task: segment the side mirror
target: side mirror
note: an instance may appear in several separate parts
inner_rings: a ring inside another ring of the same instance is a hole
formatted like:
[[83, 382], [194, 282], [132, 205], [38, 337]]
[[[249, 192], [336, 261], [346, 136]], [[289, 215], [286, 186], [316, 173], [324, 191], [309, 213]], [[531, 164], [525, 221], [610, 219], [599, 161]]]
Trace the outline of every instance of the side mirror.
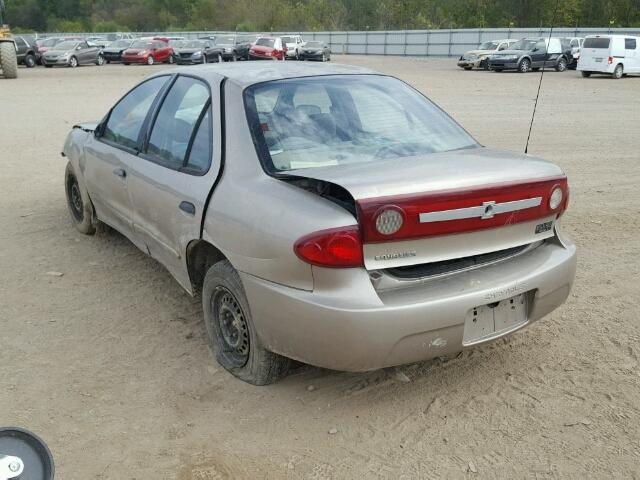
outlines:
[[540, 50], [539, 49], [538, 47], [534, 47], [532, 50], [532, 52], [536, 52]]
[[507, 48], [504, 46], [500, 46], [498, 50], [501, 51], [505, 50]]
[[81, 50], [82, 49], [82, 45], [81, 47], [80, 45], [76, 47], [76, 50]]

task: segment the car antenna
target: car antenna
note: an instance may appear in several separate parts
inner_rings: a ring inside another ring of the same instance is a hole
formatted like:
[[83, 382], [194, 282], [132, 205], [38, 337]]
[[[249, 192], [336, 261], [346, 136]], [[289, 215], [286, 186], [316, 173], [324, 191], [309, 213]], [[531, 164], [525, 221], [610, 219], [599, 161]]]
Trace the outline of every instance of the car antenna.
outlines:
[[[536, 98], [530, 124], [529, 130], [524, 153], [527, 154], [533, 125], [535, 116], [537, 109], [538, 102], [546, 64], [546, 56], [542, 67]], [[556, 0], [556, 2], [552, 18], [552, 21], [547, 44], [547, 50], [550, 46], [551, 40], [554, 28], [557, 12], [559, 4], [559, 0]]]

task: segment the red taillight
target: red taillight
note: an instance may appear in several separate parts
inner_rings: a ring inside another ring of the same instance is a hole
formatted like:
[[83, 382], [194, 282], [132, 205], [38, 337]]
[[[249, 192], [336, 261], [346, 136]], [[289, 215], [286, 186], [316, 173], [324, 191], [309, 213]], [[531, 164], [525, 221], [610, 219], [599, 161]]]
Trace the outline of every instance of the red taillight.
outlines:
[[364, 266], [363, 258], [362, 245], [359, 230], [359, 226], [351, 226], [319, 231], [301, 238], [294, 244], [294, 251], [299, 258], [307, 263], [314, 265], [333, 268], [356, 267]]
[[608, 63], [609, 65], [613, 64], [614, 60], [615, 59], [611, 56], [609, 56], [608, 59]]

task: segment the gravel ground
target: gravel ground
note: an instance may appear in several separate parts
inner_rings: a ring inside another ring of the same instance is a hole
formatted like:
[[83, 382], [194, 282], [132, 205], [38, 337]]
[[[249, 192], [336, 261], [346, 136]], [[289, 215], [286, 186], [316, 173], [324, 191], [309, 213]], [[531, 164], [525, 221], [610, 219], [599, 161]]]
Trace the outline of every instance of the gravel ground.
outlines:
[[[580, 248], [576, 285], [565, 307], [509, 339], [467, 351], [459, 357], [363, 374], [349, 374], [304, 367], [274, 386], [256, 388], [238, 381], [217, 366], [207, 346], [199, 301], [186, 295], [164, 269], [113, 230], [89, 238], [76, 233], [68, 220], [62, 182], [65, 162], [59, 155], [66, 133], [76, 121], [100, 119], [115, 100], [147, 74], [166, 67], [111, 66], [70, 69], [21, 69], [18, 81], [0, 80], [0, 203], [0, 329], [0, 425], [21, 425], [40, 433], [55, 454], [60, 479], [80, 479], [359, 478], [640, 478], [640, 325], [637, 319], [640, 293], [640, 174], [640, 79], [581, 78], [577, 72], [546, 73], [529, 152], [559, 163], [569, 175], [572, 191], [565, 226]], [[365, 65], [401, 77], [434, 99], [485, 145], [523, 151], [539, 76], [535, 74], [468, 72], [455, 68], [455, 60], [336, 56], [333, 61]]]

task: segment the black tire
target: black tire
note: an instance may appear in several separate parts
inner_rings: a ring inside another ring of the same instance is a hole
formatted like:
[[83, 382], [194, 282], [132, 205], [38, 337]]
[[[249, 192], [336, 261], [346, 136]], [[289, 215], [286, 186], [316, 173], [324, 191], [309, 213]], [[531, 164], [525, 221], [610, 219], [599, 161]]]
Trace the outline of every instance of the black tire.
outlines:
[[106, 60], [106, 63], [109, 64], [112, 62], [110, 60]]
[[208, 271], [204, 280], [202, 295], [204, 318], [212, 350], [219, 364], [239, 379], [254, 385], [265, 385], [273, 383], [286, 375], [291, 364], [291, 360], [266, 350], [262, 345], [256, 333], [251, 316], [248, 302], [239, 276], [228, 260], [217, 262]]
[[29, 54], [25, 56], [24, 63], [27, 68], [34, 68], [36, 65], [36, 59], [34, 55], [33, 54]]
[[123, 62], [123, 64], [128, 66], [129, 65], [131, 64], [127, 62]]
[[96, 65], [99, 66], [103, 66], [105, 62], [105, 60], [103, 56], [99, 54], [96, 60]]
[[149, 65], [153, 65], [155, 62], [155, 60], [153, 56], [151, 55], [150, 54], [147, 58], [146, 64]]
[[561, 57], [558, 61], [555, 66], [555, 70], [558, 72], [563, 72], [567, 70], [568, 66], [568, 65], [567, 61], [565, 57]]
[[540, 71], [540, 67], [536, 67], [531, 69], [533, 72], [537, 72]]
[[582, 71], [581, 73], [583, 78], [589, 78], [592, 74], [591, 72], [587, 71]]
[[490, 70], [489, 69], [488, 59], [482, 59], [480, 63], [480, 68], [486, 71], [486, 70]]
[[503, 70], [503, 68], [493, 68], [492, 70], [496, 72], [502, 72]]
[[45, 68], [51, 68], [54, 66], [52, 65], [45, 64], [45, 66], [44, 64]]
[[527, 58], [523, 58], [518, 65], [518, 71], [521, 73], [527, 73], [530, 71], [531, 67], [531, 61]]
[[82, 233], [88, 235], [93, 235], [96, 231], [97, 221], [92, 203], [87, 192], [79, 182], [72, 167], [71, 163], [68, 163], [65, 170], [65, 191], [67, 204], [72, 222], [77, 230]]
[[468, 67], [464, 67], [463, 66], [464, 70], [468, 71], [472, 70], [472, 67], [466, 66]]
[[613, 73], [612, 74], [612, 78], [615, 79], [620, 79], [623, 77], [624, 73], [624, 68], [622, 64], [618, 64], [615, 68]]
[[74, 56], [72, 56], [69, 60], [68, 65], [69, 67], [74, 68], [78, 67], [79, 64], [77, 58]]
[[18, 75], [18, 65], [16, 52], [14, 43], [10, 41], [0, 41], [0, 68], [5, 79], [15, 79]]

